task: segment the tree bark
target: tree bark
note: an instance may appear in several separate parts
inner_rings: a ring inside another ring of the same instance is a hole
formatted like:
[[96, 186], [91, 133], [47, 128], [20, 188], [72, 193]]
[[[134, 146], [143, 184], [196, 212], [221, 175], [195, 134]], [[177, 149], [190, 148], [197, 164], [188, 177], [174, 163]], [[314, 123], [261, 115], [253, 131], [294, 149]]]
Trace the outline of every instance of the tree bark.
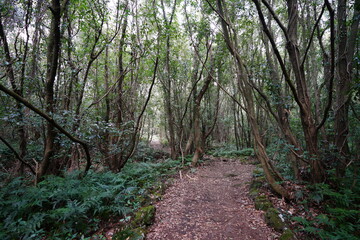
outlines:
[[[306, 51], [303, 58], [301, 58], [298, 43], [298, 35], [297, 31], [298, 25], [298, 0], [287, 0], [288, 20], [288, 24], [287, 28], [283, 25], [272, 8], [266, 0], [262, 0], [263, 4], [266, 6], [285, 35], [286, 41], [286, 49], [290, 59], [291, 64], [291, 68], [294, 74], [296, 87], [295, 87], [290, 78], [289, 73], [280, 54], [275, 41], [268, 28], [258, 0], [253, 0], [256, 6], [260, 20], [263, 26], [263, 30], [266, 34], [272, 46], [274, 52], [278, 60], [286, 82], [289, 87], [296, 102], [299, 108], [301, 122], [306, 144], [306, 148], [309, 154], [308, 162], [310, 163], [312, 182], [320, 182], [325, 178], [325, 173], [321, 163], [318, 148], [318, 133], [319, 127], [317, 126], [311, 110], [311, 102], [309, 96], [305, 74], [304, 66], [304, 62], [306, 58]], [[327, 111], [325, 111], [324, 118], [322, 125], [326, 119]], [[309, 44], [310, 45], [312, 39], [311, 37]]]
[[[60, 28], [61, 16], [61, 9], [60, 0], [52, 0], [52, 3], [50, 9], [52, 13], [52, 17], [50, 30], [48, 39], [47, 60], [46, 82], [45, 91], [45, 96], [46, 112], [49, 114], [53, 114], [55, 109], [54, 106], [54, 85], [57, 72], [58, 66], [61, 38]], [[46, 126], [46, 133], [44, 155], [42, 162], [39, 166], [37, 178], [37, 182], [41, 181], [44, 175], [48, 173], [48, 169], [51, 163], [51, 159], [54, 153], [54, 142], [57, 135], [55, 128], [53, 124], [48, 122]]]
[[201, 120], [200, 105], [204, 95], [208, 89], [210, 84], [213, 80], [212, 76], [214, 71], [213, 61], [213, 57], [211, 51], [211, 49], [209, 49], [211, 58], [211, 64], [210, 71], [199, 93], [196, 95], [194, 105], [194, 110], [193, 114], [194, 120], [194, 139], [195, 153], [192, 159], [192, 166], [196, 166], [204, 151], [203, 149], [202, 142], [203, 139], [202, 134], [200, 120]]
[[[165, 108], [167, 115], [167, 122], [169, 134], [169, 141], [170, 149], [171, 153], [170, 154], [172, 159], [176, 159], [178, 156], [178, 150], [176, 142], [175, 129], [175, 121], [173, 112], [172, 99], [172, 95], [171, 93], [172, 89], [172, 85], [170, 61], [170, 52], [171, 48], [170, 39], [170, 34], [166, 32], [166, 47], [165, 68], [165, 72], [166, 78], [163, 83], [163, 87], [165, 98], [164, 97], [165, 104]], [[177, 0], [174, 1], [170, 17], [170, 19], [167, 18], [164, 4], [163, 0], [161, 0], [163, 15], [167, 27], [171, 26], [175, 13], [176, 6], [177, 4]]]
[[335, 130], [335, 144], [338, 151], [342, 156], [338, 158], [338, 165], [337, 170], [339, 175], [344, 175], [346, 166], [350, 160], [349, 157], [350, 151], [348, 143], [349, 125], [349, 120], [348, 116], [350, 100], [350, 91], [352, 76], [352, 69], [355, 46], [359, 23], [359, 7], [360, 1], [355, 1], [355, 7], [352, 25], [348, 32], [347, 21], [347, 0], [338, 0], [337, 16], [338, 24], [338, 44], [337, 48], [338, 52], [337, 68], [336, 100], [335, 109], [335, 122], [334, 126]]
[[[264, 170], [265, 176], [270, 185], [275, 192], [282, 196], [286, 198], [291, 198], [287, 190], [277, 183], [269, 165], [269, 159], [267, 155], [265, 147], [263, 144], [257, 121], [256, 121], [254, 104], [251, 86], [250, 88], [249, 77], [244, 66], [243, 61], [237, 50], [236, 40], [230, 40], [229, 27], [231, 30], [231, 26], [228, 26], [224, 18], [225, 18], [222, 0], [217, 0], [218, 11], [221, 16], [220, 19], [223, 31], [224, 39], [227, 45], [229, 51], [234, 58], [235, 62], [237, 66], [237, 77], [239, 88], [242, 92], [242, 94], [245, 106], [244, 110], [246, 110], [248, 121], [249, 121], [253, 137], [254, 137], [254, 146], [257, 158], [259, 159]], [[232, 28], [232, 30], [234, 32], [234, 36], [236, 39], [236, 34]]]

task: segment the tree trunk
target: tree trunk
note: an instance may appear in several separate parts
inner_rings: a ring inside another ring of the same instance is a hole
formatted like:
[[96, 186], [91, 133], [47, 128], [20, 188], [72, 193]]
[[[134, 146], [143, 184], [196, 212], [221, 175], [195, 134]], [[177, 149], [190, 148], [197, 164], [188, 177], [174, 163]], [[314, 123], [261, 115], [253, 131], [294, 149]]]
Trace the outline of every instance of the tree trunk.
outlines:
[[[11, 85], [14, 92], [23, 98], [24, 87], [25, 73], [26, 60], [28, 52], [28, 44], [29, 38], [28, 29], [29, 13], [30, 9], [27, 9], [28, 13], [26, 15], [25, 25], [26, 31], [26, 35], [27, 35], [24, 52], [22, 59], [22, 66], [21, 70], [20, 81], [18, 85], [16, 82], [15, 75], [13, 65], [13, 60], [11, 57], [10, 51], [7, 39], [3, 25], [1, 14], [0, 15], [0, 38], [2, 41], [5, 54], [5, 58], [8, 63], [6, 66], [6, 74], [9, 80]], [[24, 119], [24, 110], [22, 106], [19, 102], [16, 102], [16, 107], [18, 115], [17, 120], [19, 124], [17, 129], [19, 140], [19, 145], [20, 151], [19, 155], [21, 159], [24, 159], [27, 151], [27, 140], [26, 127]], [[20, 161], [17, 165], [17, 170], [18, 174], [22, 175], [24, 170], [24, 164]]]
[[[265, 147], [263, 144], [261, 136], [255, 115], [254, 103], [252, 94], [252, 90], [250, 87], [249, 77], [245, 69], [242, 59], [239, 54], [237, 50], [236, 37], [234, 42], [230, 38], [229, 29], [226, 24], [225, 19], [221, 18], [221, 22], [225, 41], [227, 45], [229, 51], [234, 58], [235, 62], [237, 66], [237, 77], [239, 88], [242, 94], [248, 119], [254, 139], [254, 146], [257, 158], [259, 159], [264, 170], [265, 176], [268, 182], [274, 191], [285, 198], [290, 198], [289, 194], [286, 189], [277, 183], [269, 165], [269, 159], [267, 155]], [[224, 17], [224, 12], [223, 7], [222, 0], [217, 0], [217, 4], [219, 13]], [[233, 28], [233, 36], [237, 36]]]
[[[213, 79], [214, 69], [214, 59], [212, 55], [211, 45], [208, 49], [208, 54], [210, 57], [210, 70], [200, 91], [196, 96], [195, 94], [194, 109], [193, 115], [194, 123], [194, 128], [193, 126], [194, 134], [194, 141], [195, 153], [192, 159], [192, 166], [196, 166], [204, 151], [203, 146], [203, 137], [201, 125], [200, 123], [201, 119], [200, 105], [205, 93], [208, 90], [209, 86]], [[200, 76], [198, 77], [201, 77], [201, 73]], [[205, 61], [204, 64], [206, 63]]]
[[[286, 107], [285, 102], [285, 97], [280, 87], [278, 87], [275, 91], [277, 98], [276, 108], [277, 112], [277, 116], [274, 116], [278, 124], [283, 135], [286, 140], [292, 147], [290, 154], [289, 154], [291, 166], [292, 166], [294, 175], [299, 181], [301, 178], [299, 170], [299, 165], [301, 161], [300, 156], [302, 156], [303, 152], [302, 148], [300, 144], [293, 133], [291, 129], [289, 120], [290, 110]], [[264, 39], [264, 43], [266, 51], [266, 58], [269, 65], [270, 71], [270, 75], [276, 86], [281, 86], [280, 78], [278, 72], [278, 68], [273, 59], [270, 52], [268, 41]], [[268, 27], [271, 28], [271, 26]]]
[[335, 112], [335, 122], [334, 126], [335, 130], [335, 144], [338, 151], [342, 156], [338, 158], [338, 165], [337, 170], [339, 175], [344, 175], [346, 166], [350, 160], [349, 157], [350, 152], [348, 142], [349, 124], [349, 120], [348, 116], [350, 99], [350, 88], [352, 77], [352, 64], [354, 55], [355, 43], [356, 41], [359, 23], [359, 7], [360, 1], [355, 1], [355, 7], [352, 25], [349, 31], [347, 25], [347, 0], [338, 0], [338, 14], [337, 18], [338, 22], [338, 50], [337, 73], [336, 97]]
[[[60, 39], [61, 41], [60, 28], [61, 12], [60, 0], [52, 0], [51, 8], [52, 15], [51, 26], [49, 34], [47, 54], [47, 62], [46, 83], [45, 96], [46, 112], [50, 114], [54, 113], [54, 86], [55, 78], [57, 73], [58, 65], [58, 61], [60, 49]], [[43, 176], [47, 173], [49, 167], [53, 156], [54, 150], [54, 141], [57, 134], [54, 125], [50, 123], [47, 123], [46, 128], [46, 136], [45, 143], [44, 156], [42, 161], [39, 167], [37, 178], [37, 182], [41, 181]]]
[[[163, 87], [164, 93], [165, 109], [167, 116], [167, 123], [169, 135], [170, 154], [172, 159], [176, 159], [179, 153], [176, 142], [175, 129], [175, 121], [173, 112], [172, 97], [172, 82], [170, 64], [170, 54], [171, 48], [170, 39], [170, 35], [167, 31], [166, 36], [166, 47], [165, 52], [166, 50], [165, 63], [165, 78], [163, 82]], [[167, 18], [164, 4], [164, 0], [161, 0], [162, 9], [164, 21], [168, 29], [171, 25], [175, 15], [175, 11], [177, 3], [177, 0], [174, 0], [169, 19]]]
[[309, 153], [309, 158], [312, 174], [312, 180], [315, 182], [321, 182], [324, 178], [324, 171], [319, 158], [318, 149], [318, 144], [316, 124], [311, 111], [311, 105], [309, 96], [307, 86], [305, 75], [304, 66], [301, 62], [300, 54], [297, 43], [298, 9], [298, 4], [297, 0], [290, 0], [287, 2], [288, 6], [289, 23], [287, 30], [288, 37], [288, 41], [286, 46], [287, 50], [295, 77], [298, 97], [300, 106], [300, 116], [307, 149]]

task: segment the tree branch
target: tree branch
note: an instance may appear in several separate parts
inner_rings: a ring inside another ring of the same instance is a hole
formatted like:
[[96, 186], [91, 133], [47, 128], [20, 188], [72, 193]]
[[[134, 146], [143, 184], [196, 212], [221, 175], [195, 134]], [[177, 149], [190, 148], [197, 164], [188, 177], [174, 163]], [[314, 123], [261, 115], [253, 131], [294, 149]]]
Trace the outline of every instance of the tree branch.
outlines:
[[313, 28], [309, 41], [307, 45], [307, 47], [304, 54], [301, 65], [303, 67], [309, 50], [311, 46], [312, 41], [314, 36], [314, 34], [320, 21], [325, 9], [326, 4], [325, 3], [322, 7], [322, 9], [320, 14]]
[[0, 136], [0, 140], [11, 150], [18, 160], [28, 167], [33, 174], [36, 175], [36, 173], [32, 166], [22, 159], [20, 155], [17, 152], [5, 139]]
[[257, 10], [261, 23], [263, 27], [263, 30], [267, 36], [270, 42], [273, 49], [275, 55], [279, 63], [286, 82], [290, 88], [291, 91], [295, 100], [299, 107], [301, 111], [304, 111], [304, 108], [302, 104], [299, 99], [296, 89], [290, 78], [289, 74], [287, 70], [284, 62], [281, 56], [274, 39], [271, 34], [267, 26], [260, 4], [258, 0], [252, 0], [256, 6]]
[[[279, 18], [268, 2], [266, 0], [262, 0], [262, 2], [266, 7], [270, 13], [273, 17], [274, 19], [282, 30], [287, 41], [289, 41], [289, 39], [286, 27], [285, 27], [279, 19]], [[255, 3], [255, 0], [254, 3], [257, 4], [259, 2], [256, 0], [257, 3]]]
[[315, 130], [318, 131], [325, 123], [329, 113], [332, 104], [333, 86], [334, 77], [335, 71], [335, 22], [334, 24], [335, 14], [333, 9], [331, 6], [330, 2], [327, 0], [325, 0], [325, 4], [329, 12], [330, 16], [330, 30], [331, 34], [330, 39], [331, 43], [331, 67], [330, 72], [329, 87], [328, 92], [329, 92], [328, 96], [328, 100], [324, 113], [322, 120], [318, 125]]
[[86, 159], [87, 163], [85, 169], [85, 174], [90, 169], [91, 163], [91, 159], [89, 150], [87, 144], [81, 140], [73, 136], [56, 122], [55, 121], [55, 120], [41, 110], [37, 108], [25, 99], [9, 89], [4, 86], [4, 85], [0, 84], [0, 91], [2, 91], [6, 94], [10, 96], [36, 113], [46, 120], [46, 121], [52, 125], [71, 140], [72, 141], [76, 143], [79, 143], [83, 148], [86, 154]]

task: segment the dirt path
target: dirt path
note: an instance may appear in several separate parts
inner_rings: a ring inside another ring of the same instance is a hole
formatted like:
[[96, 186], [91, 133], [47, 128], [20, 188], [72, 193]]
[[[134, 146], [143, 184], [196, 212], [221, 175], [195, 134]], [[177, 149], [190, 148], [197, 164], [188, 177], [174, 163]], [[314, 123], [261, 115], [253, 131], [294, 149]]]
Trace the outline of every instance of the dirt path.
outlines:
[[266, 226], [262, 217], [263, 213], [254, 209], [254, 205], [247, 195], [252, 171], [255, 166], [249, 165], [245, 165], [235, 161], [230, 162], [214, 161], [205, 166], [199, 167], [195, 173], [183, 175], [182, 178], [177, 180], [174, 185], [169, 188], [165, 194], [163, 200], [156, 205], [157, 209], [155, 223], [150, 229], [146, 239], [151, 240], [239, 240], [254, 239], [258, 240], [277, 239], [278, 234]]

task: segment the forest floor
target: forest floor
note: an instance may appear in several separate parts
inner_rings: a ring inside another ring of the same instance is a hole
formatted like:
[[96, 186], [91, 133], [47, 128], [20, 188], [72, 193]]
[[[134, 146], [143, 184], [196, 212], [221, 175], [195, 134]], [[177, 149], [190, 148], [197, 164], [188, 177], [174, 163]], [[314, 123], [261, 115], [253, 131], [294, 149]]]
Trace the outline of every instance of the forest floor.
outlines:
[[253, 201], [248, 196], [249, 186], [254, 166], [241, 163], [239, 160], [233, 160], [223, 161], [219, 159], [212, 159], [201, 166], [180, 176], [171, 187], [168, 188], [161, 201], [156, 204], [156, 212], [155, 223], [151, 226], [147, 235], [147, 240], [231, 240], [242, 240], [253, 239], [258, 240], [277, 239], [279, 234], [267, 226], [264, 220], [263, 211], [255, 210]]

